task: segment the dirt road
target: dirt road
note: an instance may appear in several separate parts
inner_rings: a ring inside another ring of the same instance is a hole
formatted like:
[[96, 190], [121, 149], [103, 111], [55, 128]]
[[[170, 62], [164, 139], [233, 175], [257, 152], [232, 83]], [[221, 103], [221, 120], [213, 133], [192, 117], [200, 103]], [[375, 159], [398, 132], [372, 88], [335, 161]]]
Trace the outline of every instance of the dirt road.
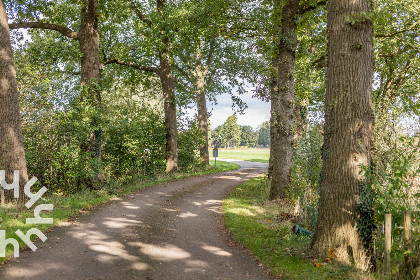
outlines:
[[230, 246], [224, 229], [221, 208], [222, 200], [240, 183], [250, 179], [267, 170], [267, 164], [235, 161], [243, 167], [239, 170], [211, 175], [207, 175], [161, 184], [145, 189], [138, 193], [115, 201], [111, 204], [76, 218], [74, 222], [58, 226], [48, 234], [46, 242], [35, 242], [39, 249], [35, 252], [25, 250], [18, 259], [13, 259], [8, 263], [0, 267], [0, 279], [41, 279], [45, 280], [76, 279], [142, 279], [150, 280], [171, 279], [189, 279], [193, 280], [210, 279], [269, 279], [253, 258], [235, 246]]

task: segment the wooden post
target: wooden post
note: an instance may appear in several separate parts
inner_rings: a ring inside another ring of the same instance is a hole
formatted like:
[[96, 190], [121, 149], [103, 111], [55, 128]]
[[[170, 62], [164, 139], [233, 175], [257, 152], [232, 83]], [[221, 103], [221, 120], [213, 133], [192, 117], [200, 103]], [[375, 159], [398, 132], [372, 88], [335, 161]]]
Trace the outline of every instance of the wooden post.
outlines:
[[411, 213], [410, 211], [406, 211], [403, 213], [404, 223], [404, 242], [405, 246], [410, 247], [411, 243]]
[[392, 221], [392, 215], [390, 214], [385, 214], [385, 245], [384, 260], [384, 264], [385, 274], [390, 274], [391, 270], [391, 258], [390, 260], [391, 252], [391, 241]]
[[[411, 249], [411, 212], [406, 210], [403, 214], [403, 220], [404, 226], [403, 224], [404, 232], [404, 250], [406, 251], [410, 251]], [[406, 266], [407, 274], [408, 277], [414, 277], [413, 272], [414, 272], [414, 268], [411, 256], [408, 254], [404, 254], [405, 266]]]
[[0, 185], [0, 194], [1, 206], [4, 207], [5, 203], [5, 196], [3, 187]]

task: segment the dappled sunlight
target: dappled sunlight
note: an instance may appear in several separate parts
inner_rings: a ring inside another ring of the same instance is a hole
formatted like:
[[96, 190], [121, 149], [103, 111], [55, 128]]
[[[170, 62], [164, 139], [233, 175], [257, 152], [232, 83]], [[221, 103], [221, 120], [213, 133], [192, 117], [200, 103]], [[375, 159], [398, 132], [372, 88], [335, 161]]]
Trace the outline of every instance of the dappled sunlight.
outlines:
[[121, 203], [125, 208], [130, 209], [135, 209], [133, 210], [137, 209], [140, 209], [140, 207], [128, 202], [121, 202]]
[[206, 269], [210, 268], [209, 264], [207, 262], [196, 260], [187, 260], [186, 263], [187, 269], [186, 267], [183, 271], [186, 273], [203, 273], [207, 270]]
[[180, 211], [177, 209], [167, 208], [162, 208], [164, 207], [161, 208], [159, 209], [167, 212], [176, 212]]
[[96, 244], [92, 244], [87, 247], [92, 250], [98, 252], [104, 253], [118, 257], [126, 260], [133, 261], [137, 260], [138, 258], [129, 254], [128, 253], [125, 249], [125, 246], [119, 242], [115, 241], [104, 241], [96, 240]]
[[100, 262], [104, 263], [111, 264], [115, 261], [116, 261], [120, 258], [118, 256], [106, 254], [100, 254], [96, 256], [96, 259]]
[[90, 238], [101, 239], [105, 239], [109, 238], [109, 236], [104, 234], [99, 231], [89, 231], [86, 230], [82, 231], [73, 231], [69, 233], [70, 237], [86, 241], [92, 239]]
[[228, 175], [224, 175], [216, 176], [214, 177], [221, 180], [238, 181], [242, 181], [243, 179], [242, 177], [238, 177], [243, 174], [237, 174], [239, 176]]
[[249, 209], [243, 208], [237, 207], [239, 208], [229, 208], [226, 212], [239, 215], [246, 216], [256, 216], [256, 214]]
[[142, 271], [150, 268], [150, 265], [149, 265], [145, 263], [139, 262], [135, 262], [137, 263], [133, 263], [130, 268], [136, 270]]
[[186, 213], [182, 213], [178, 215], [178, 217], [183, 218], [199, 217], [197, 216], [199, 215], [189, 212], [184, 212]]
[[249, 210], [254, 212], [255, 214], [260, 215], [264, 215], [267, 211], [267, 209], [257, 206], [251, 206], [253, 207], [249, 207]]
[[191, 257], [191, 254], [180, 248], [170, 244], [165, 245], [165, 247], [158, 246], [156, 245], [139, 242], [130, 242], [129, 244], [130, 246], [139, 247], [141, 252], [146, 255], [155, 260], [160, 261], [166, 262], [185, 259]]
[[136, 220], [125, 218], [107, 218], [105, 219], [107, 220], [102, 223], [103, 224], [109, 228], [115, 228], [113, 229], [121, 228], [125, 228], [131, 225], [141, 224], [142, 222]]
[[207, 245], [203, 245], [201, 248], [215, 255], [222, 256], [226, 256], [231, 257], [232, 255], [232, 254], [220, 248], [213, 246]]
[[[138, 259], [137, 257], [131, 255], [125, 250], [125, 246], [121, 243], [116, 241], [109, 241], [110, 236], [104, 234], [99, 231], [85, 231], [83, 232], [75, 232], [71, 234], [73, 238], [79, 239], [83, 240], [83, 243], [87, 245], [90, 250], [102, 253], [105, 253], [111, 256], [115, 256], [117, 260], [118, 259], [123, 259], [131, 261], [134, 261]], [[106, 261], [108, 262], [112, 259], [102, 257]]]
[[219, 205], [224, 201], [220, 200], [206, 200], [206, 201], [202, 203], [205, 205]]
[[39, 276], [53, 270], [70, 272], [72, 270], [68, 267], [65, 267], [64, 268], [62, 264], [52, 263], [44, 263], [41, 268], [40, 266], [35, 270], [31, 268], [21, 268], [18, 270], [10, 270], [7, 275], [11, 278], [21, 279], [21, 275], [25, 275], [31, 278], [34, 277]]

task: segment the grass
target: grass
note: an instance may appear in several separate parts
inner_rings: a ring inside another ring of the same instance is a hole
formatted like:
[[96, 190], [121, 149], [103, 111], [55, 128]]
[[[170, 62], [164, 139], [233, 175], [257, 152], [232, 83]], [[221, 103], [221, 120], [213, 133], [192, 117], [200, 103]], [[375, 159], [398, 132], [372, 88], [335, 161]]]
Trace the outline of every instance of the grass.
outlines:
[[325, 279], [370, 279], [369, 276], [351, 267], [341, 265], [333, 261], [319, 260], [314, 258], [309, 251], [310, 237], [304, 236], [298, 236], [292, 233], [291, 229], [296, 219], [292, 214], [292, 207], [281, 201], [268, 201], [269, 192], [266, 181], [267, 176], [263, 175], [240, 185], [236, 189], [224, 202], [223, 208], [225, 215], [226, 224], [235, 239], [244, 245], [265, 265], [270, 268], [274, 276], [284, 279], [306, 279], [310, 280]]
[[[235, 150], [229, 150], [219, 149], [219, 157], [221, 158], [230, 159], [234, 159], [247, 161], [256, 162], [268, 163], [269, 162], [270, 150], [268, 149], [257, 149]], [[210, 149], [210, 155], [212, 155], [212, 151]]]
[[[25, 243], [14, 233], [19, 229], [25, 233], [34, 226], [43, 232], [49, 231], [55, 225], [68, 220], [75, 215], [81, 212], [87, 211], [104, 204], [117, 197], [121, 197], [132, 193], [148, 186], [163, 182], [176, 180], [188, 177], [221, 172], [238, 169], [241, 166], [231, 163], [218, 161], [215, 169], [213, 161], [208, 168], [195, 172], [179, 173], [171, 176], [165, 175], [145, 181], [145, 180], [131, 184], [122, 186], [117, 184], [110, 184], [98, 190], [87, 190], [65, 195], [56, 193], [49, 196], [40, 198], [36, 204], [54, 204], [54, 210], [42, 212], [42, 217], [55, 219], [53, 225], [42, 224], [36, 225], [29, 225], [25, 223], [27, 217], [33, 217], [33, 212], [34, 206], [29, 210], [24, 207], [18, 207], [15, 205], [9, 204], [2, 208], [0, 206], [0, 230], [6, 230], [6, 238], [13, 238], [19, 241], [20, 248], [26, 247]], [[6, 257], [0, 257], [0, 264], [6, 262], [13, 254], [13, 247], [8, 244], [6, 252]], [[36, 236], [34, 235], [30, 238], [34, 240]]]

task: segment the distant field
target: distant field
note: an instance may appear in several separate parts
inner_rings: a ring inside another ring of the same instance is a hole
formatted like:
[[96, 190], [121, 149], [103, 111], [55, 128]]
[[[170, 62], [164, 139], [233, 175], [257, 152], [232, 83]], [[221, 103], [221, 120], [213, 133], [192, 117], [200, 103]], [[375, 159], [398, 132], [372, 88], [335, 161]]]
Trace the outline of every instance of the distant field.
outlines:
[[[257, 162], [267, 163], [269, 162], [270, 150], [268, 149], [258, 149], [236, 150], [229, 150], [219, 149], [219, 156], [220, 158], [231, 159], [235, 159], [248, 161]], [[212, 150], [210, 150], [210, 156], [212, 156]]]

